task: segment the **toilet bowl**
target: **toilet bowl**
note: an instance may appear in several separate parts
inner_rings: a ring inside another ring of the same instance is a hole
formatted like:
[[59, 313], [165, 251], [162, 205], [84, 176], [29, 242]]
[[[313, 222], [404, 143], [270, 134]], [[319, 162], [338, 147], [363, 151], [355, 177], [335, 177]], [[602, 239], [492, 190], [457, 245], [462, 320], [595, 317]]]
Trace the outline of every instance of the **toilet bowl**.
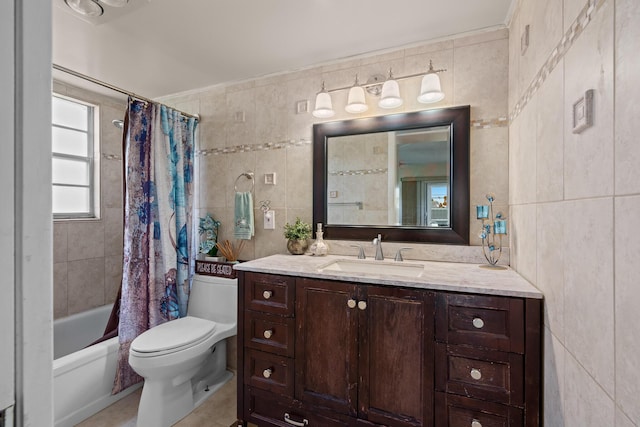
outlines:
[[137, 427], [170, 426], [184, 417], [233, 377], [233, 373], [226, 369], [226, 338], [237, 334], [237, 279], [229, 279], [196, 275], [193, 280], [187, 313], [186, 317], [167, 322], [150, 329], [134, 339], [130, 347], [129, 364], [145, 380], [138, 410]]

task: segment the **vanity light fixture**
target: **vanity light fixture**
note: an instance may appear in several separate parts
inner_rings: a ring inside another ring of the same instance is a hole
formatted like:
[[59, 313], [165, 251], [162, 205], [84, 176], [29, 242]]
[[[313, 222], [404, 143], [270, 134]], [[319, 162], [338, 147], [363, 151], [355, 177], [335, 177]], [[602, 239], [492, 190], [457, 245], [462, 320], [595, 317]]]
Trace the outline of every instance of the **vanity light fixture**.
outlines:
[[316, 97], [315, 108], [312, 113], [313, 116], [317, 118], [329, 118], [335, 115], [335, 111], [333, 110], [331, 98], [328, 92], [325, 88], [325, 84], [323, 80], [321, 90]]
[[324, 80], [321, 91], [317, 93], [314, 109], [311, 114], [317, 118], [329, 118], [335, 115], [332, 104], [330, 93], [349, 89], [348, 99], [345, 108], [348, 113], [357, 114], [367, 111], [369, 107], [366, 102], [365, 91], [371, 95], [380, 97], [378, 107], [385, 109], [399, 108], [403, 103], [403, 99], [400, 95], [398, 80], [402, 80], [415, 77], [422, 77], [420, 93], [417, 97], [418, 102], [425, 104], [438, 102], [444, 99], [445, 95], [441, 88], [440, 79], [437, 73], [448, 71], [444, 69], [434, 69], [431, 59], [427, 72], [400, 76], [394, 76], [390, 68], [387, 80], [379, 74], [369, 78], [365, 84], [360, 84], [356, 74], [354, 85], [332, 89], [326, 89]]
[[381, 97], [378, 103], [379, 107], [387, 109], [391, 109], [399, 107], [403, 104], [403, 100], [400, 96], [399, 84], [393, 77], [391, 68], [390, 70], [388, 79], [383, 83]]
[[439, 77], [437, 73], [445, 70], [434, 70], [432, 62], [430, 59], [429, 65], [429, 69], [422, 79], [420, 96], [419, 94], [417, 101], [425, 104], [437, 102], [443, 99], [445, 95], [442, 91]]
[[356, 114], [364, 112], [368, 110], [368, 106], [365, 99], [365, 93], [363, 87], [359, 85], [358, 79], [358, 75], [356, 74], [354, 86], [349, 90], [348, 98], [348, 102], [346, 106], [345, 105], [345, 110], [350, 113]]

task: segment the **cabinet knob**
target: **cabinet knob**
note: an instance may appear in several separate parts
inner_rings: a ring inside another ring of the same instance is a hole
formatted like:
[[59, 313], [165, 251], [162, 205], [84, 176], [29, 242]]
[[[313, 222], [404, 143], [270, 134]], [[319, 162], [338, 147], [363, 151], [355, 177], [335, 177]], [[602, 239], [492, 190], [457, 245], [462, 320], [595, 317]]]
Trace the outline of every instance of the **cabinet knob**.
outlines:
[[484, 325], [484, 321], [481, 318], [477, 317], [473, 319], [472, 323], [474, 327], [478, 329], [482, 329]]
[[268, 379], [269, 378], [270, 378], [273, 372], [272, 368], [268, 368], [263, 371], [263, 377]]
[[347, 306], [352, 309], [356, 307], [357, 304], [355, 300], [353, 299], [349, 299], [347, 302]]
[[473, 421], [472, 419], [471, 427], [482, 427], [482, 426], [481, 422], [476, 419], [474, 419]]
[[367, 303], [364, 301], [359, 301], [357, 305], [360, 310], [365, 310], [367, 307]]
[[273, 330], [269, 329], [267, 331], [266, 329], [263, 333], [264, 338], [269, 339], [271, 338], [273, 334]]
[[265, 290], [263, 293], [263, 298], [267, 300], [271, 298], [273, 294], [273, 292], [269, 290]]
[[479, 369], [473, 368], [472, 368], [470, 372], [470, 376], [475, 380], [480, 380], [482, 377], [481, 371]]

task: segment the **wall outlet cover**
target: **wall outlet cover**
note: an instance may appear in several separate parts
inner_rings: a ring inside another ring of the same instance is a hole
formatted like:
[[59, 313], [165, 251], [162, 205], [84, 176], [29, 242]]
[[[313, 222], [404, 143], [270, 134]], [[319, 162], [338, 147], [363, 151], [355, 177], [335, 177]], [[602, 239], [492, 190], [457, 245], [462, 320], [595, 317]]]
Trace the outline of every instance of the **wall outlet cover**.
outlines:
[[594, 90], [590, 89], [585, 92], [586, 93], [573, 104], [573, 133], [576, 134], [580, 133], [593, 125], [593, 118], [594, 114], [593, 109], [593, 104]]

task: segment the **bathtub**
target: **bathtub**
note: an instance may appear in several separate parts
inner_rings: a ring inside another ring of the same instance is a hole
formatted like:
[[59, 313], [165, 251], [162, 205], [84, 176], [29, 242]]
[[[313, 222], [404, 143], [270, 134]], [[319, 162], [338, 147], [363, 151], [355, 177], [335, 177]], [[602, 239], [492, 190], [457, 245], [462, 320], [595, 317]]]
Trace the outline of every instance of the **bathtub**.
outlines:
[[56, 427], [71, 427], [124, 397], [142, 386], [141, 382], [113, 396], [111, 392], [117, 364], [118, 338], [116, 337], [87, 348], [85, 346], [101, 337], [111, 312], [112, 305], [107, 305], [54, 321], [54, 357], [53, 366], [54, 418]]

